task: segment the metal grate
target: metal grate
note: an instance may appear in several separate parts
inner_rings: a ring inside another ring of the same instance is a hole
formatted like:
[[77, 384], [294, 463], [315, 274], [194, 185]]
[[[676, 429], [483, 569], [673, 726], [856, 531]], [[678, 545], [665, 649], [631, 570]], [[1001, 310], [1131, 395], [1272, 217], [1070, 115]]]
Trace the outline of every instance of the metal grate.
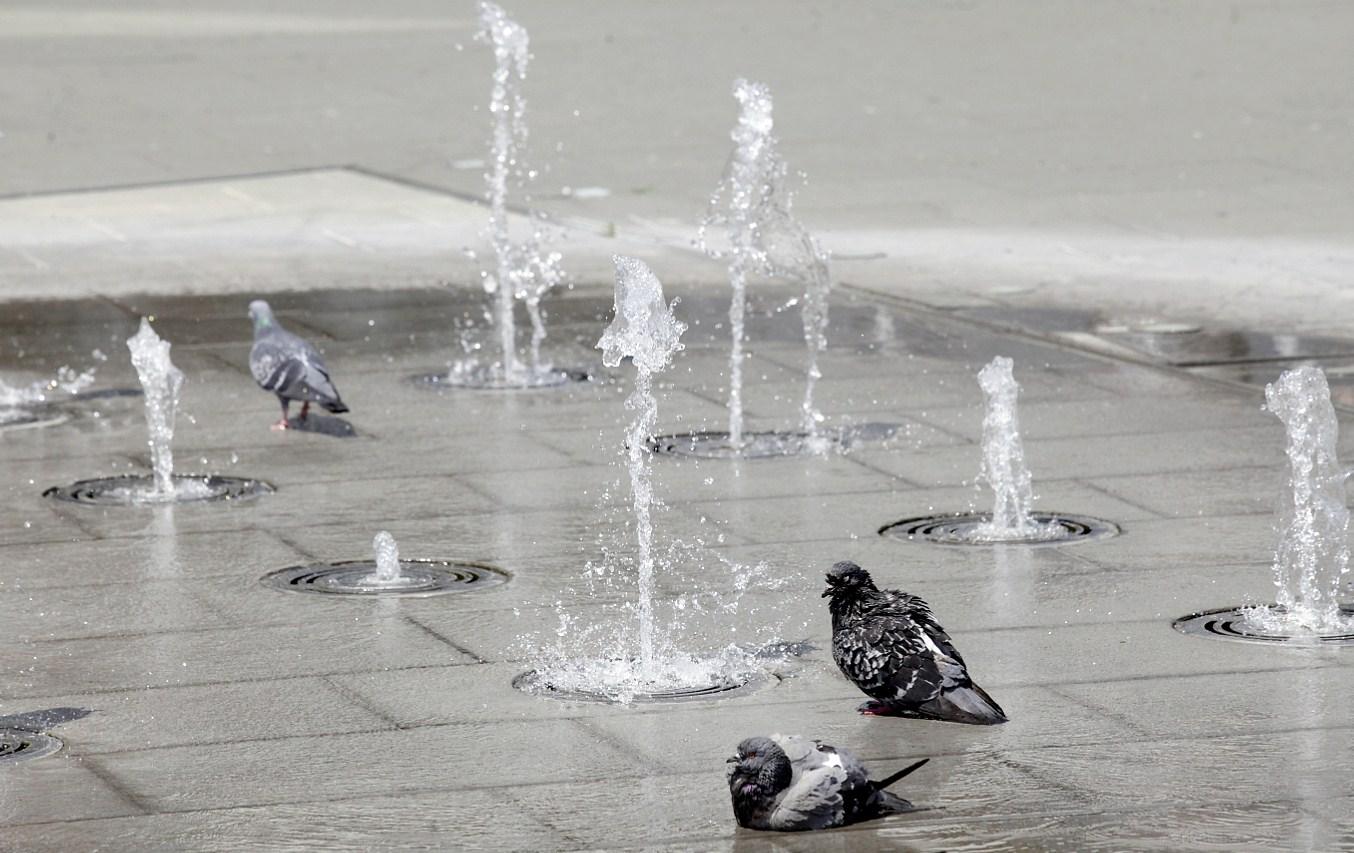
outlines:
[[[137, 498], [137, 494], [145, 494], [153, 488], [154, 478], [150, 475], [124, 475], [81, 480], [69, 485], [50, 487], [42, 495], [60, 501], [89, 505], [136, 505], [155, 506], [155, 502]], [[175, 497], [173, 503], [200, 503], [204, 502], [248, 500], [276, 491], [273, 486], [261, 480], [213, 475], [173, 475], [174, 482], [186, 485]]]
[[512, 683], [515, 688], [536, 695], [564, 701], [586, 702], [616, 704], [640, 704], [673, 703], [721, 699], [763, 688], [779, 681], [775, 676], [757, 675], [738, 680], [671, 690], [644, 691], [627, 694], [624, 700], [617, 693], [601, 689], [565, 689], [557, 687], [549, 682], [544, 674], [535, 669], [516, 676]]
[[285, 568], [265, 575], [260, 581], [270, 588], [293, 592], [333, 595], [423, 597], [480, 590], [500, 585], [510, 580], [510, 575], [501, 569], [483, 563], [455, 561], [400, 559], [402, 583], [395, 585], [379, 585], [372, 582], [377, 567], [373, 560], [365, 560], [312, 564]]
[[1092, 517], [1050, 512], [1031, 513], [1033, 519], [1043, 525], [1054, 524], [1054, 535], [1023, 538], [998, 539], [982, 538], [978, 530], [990, 521], [991, 513], [966, 513], [917, 517], [891, 523], [879, 529], [879, 535], [909, 541], [920, 541], [948, 545], [988, 546], [997, 545], [1053, 546], [1098, 540], [1117, 535], [1121, 530], [1117, 524]]
[[[1271, 644], [1289, 644], [1297, 646], [1329, 646], [1354, 645], [1354, 633], [1326, 634], [1294, 633], [1270, 633], [1251, 625], [1246, 618], [1242, 607], [1231, 607], [1197, 613], [1173, 621], [1174, 628], [1184, 634], [1243, 642]], [[1278, 609], [1273, 605], [1269, 605], [1269, 609]]]
[[9, 764], [35, 760], [55, 754], [63, 748], [63, 742], [57, 738], [50, 735], [18, 729], [0, 729], [0, 764]]

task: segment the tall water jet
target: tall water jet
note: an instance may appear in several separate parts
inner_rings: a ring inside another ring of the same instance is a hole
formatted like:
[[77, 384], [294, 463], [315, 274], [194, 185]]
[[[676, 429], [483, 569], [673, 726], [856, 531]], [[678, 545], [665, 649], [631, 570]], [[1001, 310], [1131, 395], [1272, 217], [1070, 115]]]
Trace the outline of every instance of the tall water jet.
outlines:
[[[614, 543], [615, 525], [603, 531], [603, 560], [589, 564], [584, 576], [588, 589], [577, 597], [591, 601], [602, 598], [601, 609], [621, 611], [625, 618], [603, 618], [586, 625], [570, 612], [564, 600], [557, 603], [560, 622], [553, 639], [543, 647], [529, 639], [529, 654], [538, 659], [537, 667], [514, 681], [519, 688], [558, 698], [609, 701], [675, 701], [686, 698], [711, 698], [751, 683], [769, 665], [784, 658], [784, 652], [729, 643], [712, 651], [683, 651], [675, 644], [678, 631], [690, 631], [708, 645], [710, 637], [728, 638], [734, 629], [726, 620], [739, 614], [739, 602], [748, 590], [800, 588], [800, 578], [790, 582], [782, 571], [773, 578], [764, 566], [743, 567], [704, 551], [702, 541], [659, 541], [654, 524], [655, 497], [651, 475], [652, 435], [658, 419], [653, 380], [682, 348], [680, 337], [687, 326], [676, 319], [658, 280], [645, 264], [632, 258], [616, 256], [615, 316], [598, 342], [606, 366], [617, 367], [629, 359], [635, 370], [635, 384], [625, 403], [631, 419], [626, 426], [624, 452], [630, 492], [628, 514], [634, 542]], [[633, 589], [625, 603], [608, 604], [617, 579], [628, 585], [633, 577]], [[664, 587], [682, 590], [677, 596], [659, 598], [656, 593], [661, 578]], [[778, 606], [763, 599], [758, 602], [760, 618]], [[719, 619], [714, 625], [698, 626], [702, 618]], [[681, 574], [687, 567], [695, 576]]]
[[672, 314], [672, 307], [665, 302], [660, 281], [644, 263], [636, 259], [618, 255], [614, 257], [616, 280], [614, 318], [598, 342], [606, 367], [618, 367], [627, 356], [635, 367], [635, 385], [625, 404], [634, 416], [626, 432], [626, 448], [636, 536], [637, 590], [636, 608], [639, 624], [639, 663], [642, 672], [652, 672], [654, 662], [652, 521], [651, 510], [653, 499], [649, 445], [657, 423], [657, 403], [652, 392], [652, 377], [671, 363], [672, 356], [683, 348], [679, 338], [687, 327]]
[[831, 283], [826, 257], [817, 244], [805, 235], [810, 242], [808, 249], [812, 259], [807, 268], [811, 272], [806, 281], [802, 318], [807, 350], [806, 380], [804, 394], [801, 406], [801, 428], [809, 437], [810, 442], [822, 444], [821, 426], [824, 417], [814, 404], [814, 394], [816, 383], [822, 376], [819, 357], [827, 345], [828, 305]]
[[[728, 443], [737, 451], [744, 443], [742, 394], [747, 278], [757, 274], [788, 279], [803, 287], [802, 316], [807, 351], [806, 382], [799, 423], [807, 438], [806, 447], [822, 449], [822, 416], [814, 404], [814, 388], [821, 375], [818, 357], [825, 347], [831, 277], [826, 253], [791, 212], [793, 197], [785, 185], [787, 167], [779, 153], [773, 130], [773, 100], [768, 86], [740, 78], [734, 82], [733, 93], [739, 105], [739, 115], [731, 137], [735, 145], [724, 174], [713, 195], [699, 229], [696, 243], [712, 258], [727, 259], [732, 296], [729, 313], [731, 334]], [[727, 252], [710, 248], [705, 238], [711, 226], [725, 229], [729, 244]]]
[[1341, 612], [1339, 601], [1340, 587], [1349, 568], [1350, 553], [1348, 539], [1350, 517], [1345, 482], [1348, 472], [1343, 469], [1337, 456], [1338, 422], [1325, 373], [1318, 367], [1302, 366], [1284, 373], [1278, 380], [1266, 387], [1267, 408], [1283, 422], [1287, 433], [1286, 455], [1289, 463], [1286, 489], [1278, 508], [1276, 524], [1279, 534], [1273, 565], [1277, 607], [1248, 608], [1247, 621], [1261, 630], [1301, 633], [1332, 633], [1354, 629], [1354, 620]]
[[173, 473], [172, 443], [174, 432], [176, 411], [185, 376], [170, 360], [170, 343], [161, 339], [155, 332], [147, 318], [143, 317], [138, 332], [127, 340], [132, 362], [143, 389], [145, 414], [153, 471], [153, 488], [140, 497], [147, 501], [170, 501], [174, 499], [176, 488]]
[[981, 479], [987, 482], [993, 493], [994, 502], [990, 520], [975, 531], [976, 536], [994, 541], [1037, 538], [1046, 533], [1051, 538], [1058, 534], [1054, 525], [1038, 523], [1032, 516], [1034, 497], [1031, 472], [1025, 462], [1019, 427], [1017, 404], [1019, 386], [1013, 375], [1013, 360], [1007, 357], [997, 356], [978, 373], [978, 380], [986, 398], [986, 412], [983, 423]]
[[[490, 105], [493, 127], [486, 180], [490, 210], [488, 232], [495, 259], [494, 271], [482, 273], [486, 291], [495, 295], [494, 315], [501, 353], [496, 377], [475, 377], [476, 370], [454, 366], [450, 380], [457, 380], [458, 369], [465, 384], [492, 384], [508, 387], [534, 386], [568, 380], [568, 375], [556, 376], [541, 359], [540, 347], [546, 333], [539, 301], [563, 279], [559, 253], [542, 250], [542, 237], [534, 214], [529, 214], [532, 231], [520, 242], [512, 234], [507, 207], [510, 185], [523, 185], [535, 174], [525, 166], [523, 153], [528, 134], [525, 117], [526, 103], [522, 90], [530, 57], [528, 32], [497, 4], [483, 0], [479, 3], [480, 27], [475, 38], [492, 46], [495, 59]], [[523, 300], [532, 324], [531, 363], [524, 366], [517, 352], [515, 302]]]

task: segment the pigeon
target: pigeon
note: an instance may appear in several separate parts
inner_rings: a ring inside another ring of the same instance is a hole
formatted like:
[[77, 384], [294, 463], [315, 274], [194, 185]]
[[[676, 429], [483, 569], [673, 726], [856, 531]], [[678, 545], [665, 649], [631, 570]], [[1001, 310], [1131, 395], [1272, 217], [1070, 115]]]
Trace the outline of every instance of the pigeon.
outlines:
[[312, 402], [335, 414], [349, 411], [332, 382], [322, 357], [312, 344], [283, 328], [274, 317], [271, 308], [264, 300], [254, 300], [249, 307], [249, 315], [253, 323], [254, 341], [250, 354], [251, 373], [260, 387], [277, 395], [282, 407], [282, 418], [272, 429], [287, 429], [290, 400], [299, 400], [304, 403], [298, 420], [305, 421]]
[[1001, 724], [1008, 719], [998, 704], [969, 677], [962, 657], [923, 599], [897, 590], [878, 590], [867, 571], [853, 562], [836, 563], [827, 575], [824, 596], [831, 599], [833, 657], [844, 675], [873, 700], [858, 707], [862, 714], [878, 716], [904, 716], [981, 725]]
[[769, 737], [750, 737], [738, 744], [736, 755], [727, 759], [729, 785], [735, 818], [740, 826], [757, 830], [796, 831], [827, 829], [912, 810], [913, 804], [883, 789], [928, 763], [925, 758], [882, 780], [872, 782], [864, 765], [851, 752], [801, 737], [774, 734]]

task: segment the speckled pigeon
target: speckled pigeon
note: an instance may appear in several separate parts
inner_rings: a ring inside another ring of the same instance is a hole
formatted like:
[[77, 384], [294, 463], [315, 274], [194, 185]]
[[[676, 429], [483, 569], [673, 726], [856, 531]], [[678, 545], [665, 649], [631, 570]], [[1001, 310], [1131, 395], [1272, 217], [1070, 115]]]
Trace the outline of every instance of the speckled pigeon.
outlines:
[[254, 329], [254, 341], [250, 354], [250, 371], [261, 387], [276, 394], [282, 406], [282, 419], [272, 428], [287, 429], [290, 400], [299, 400], [304, 403], [299, 417], [303, 422], [308, 416], [310, 404], [315, 403], [332, 413], [343, 413], [348, 411], [330, 377], [322, 356], [309, 342], [284, 329], [275, 318], [270, 307], [265, 301], [257, 300], [250, 303], [249, 313]]
[[828, 829], [913, 809], [911, 802], [883, 790], [928, 762], [925, 758], [880, 781], [871, 781], [865, 767], [851, 752], [800, 737], [773, 734], [769, 737], [751, 737], [739, 743], [736, 755], [728, 759], [728, 779], [735, 818], [740, 826], [755, 830], [798, 831]]
[[832, 654], [843, 674], [874, 700], [859, 706], [862, 714], [881, 716], [905, 716], [982, 725], [1005, 723], [1008, 718], [994, 700], [970, 679], [962, 657], [923, 599], [897, 590], [878, 590], [867, 571], [853, 562], [840, 562], [831, 567], [823, 597], [828, 597], [833, 629]]

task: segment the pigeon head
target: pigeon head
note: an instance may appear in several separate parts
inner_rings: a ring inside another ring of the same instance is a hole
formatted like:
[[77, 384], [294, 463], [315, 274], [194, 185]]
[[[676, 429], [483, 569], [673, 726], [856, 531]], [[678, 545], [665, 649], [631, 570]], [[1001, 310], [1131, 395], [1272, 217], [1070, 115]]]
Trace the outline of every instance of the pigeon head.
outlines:
[[736, 754], [725, 761], [731, 766], [728, 772], [729, 784], [736, 808], [740, 799], [751, 801], [775, 796], [778, 792], [789, 786], [793, 774], [790, 761], [783, 749], [768, 737], [759, 736], [745, 739], [738, 745]]
[[270, 326], [274, 324], [274, 320], [272, 310], [266, 301], [260, 300], [253, 300], [249, 306], [249, 315], [256, 330]]
[[869, 573], [854, 562], [844, 561], [835, 564], [826, 575], [827, 586], [821, 597], [831, 597], [839, 595], [851, 595], [863, 590], [872, 590], [876, 589]]

